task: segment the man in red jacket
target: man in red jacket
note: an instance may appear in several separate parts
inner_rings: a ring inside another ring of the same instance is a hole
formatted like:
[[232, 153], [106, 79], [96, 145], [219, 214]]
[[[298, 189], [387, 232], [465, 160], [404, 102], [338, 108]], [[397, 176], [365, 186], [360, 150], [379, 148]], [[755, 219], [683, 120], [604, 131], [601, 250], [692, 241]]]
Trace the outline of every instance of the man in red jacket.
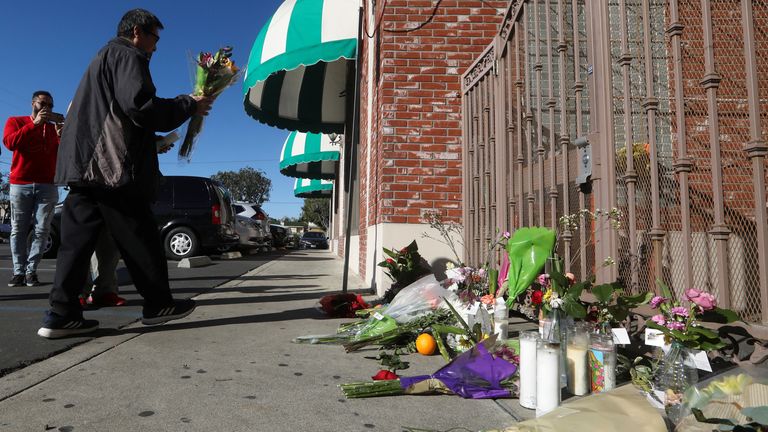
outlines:
[[[35, 286], [40, 284], [36, 272], [49, 231], [51, 222], [58, 199], [58, 189], [53, 183], [60, 136], [64, 119], [62, 115], [53, 112], [53, 98], [48, 91], [35, 91], [32, 98], [32, 114], [27, 116], [10, 117], [6, 122], [3, 139], [4, 146], [13, 152], [9, 181], [10, 185], [11, 229], [10, 240], [14, 274], [7, 286]], [[27, 254], [29, 229], [35, 223], [31, 246]]]

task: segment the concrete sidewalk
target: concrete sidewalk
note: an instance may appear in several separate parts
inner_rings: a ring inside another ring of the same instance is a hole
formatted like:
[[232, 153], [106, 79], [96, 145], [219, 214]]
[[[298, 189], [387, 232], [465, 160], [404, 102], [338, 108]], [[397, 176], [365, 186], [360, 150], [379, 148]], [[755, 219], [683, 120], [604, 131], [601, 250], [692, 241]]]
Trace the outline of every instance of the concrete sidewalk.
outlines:
[[[404, 396], [346, 400], [337, 386], [341, 383], [368, 380], [379, 368], [375, 349], [348, 354], [338, 345], [300, 345], [289, 342], [296, 336], [333, 333], [343, 320], [327, 319], [313, 307], [321, 296], [341, 290], [342, 261], [325, 251], [297, 251], [285, 255], [196, 298], [199, 306], [190, 317], [153, 328], [134, 324], [0, 378], [0, 431], [329, 431], [400, 431], [405, 426], [424, 429], [445, 430], [460, 427], [468, 430], [501, 429], [529, 415], [512, 400], [465, 400], [455, 396]], [[402, 357], [412, 365], [401, 373], [406, 376], [434, 372], [445, 363], [439, 356], [426, 357], [416, 354]], [[352, 277], [350, 289], [363, 289], [362, 280]]]

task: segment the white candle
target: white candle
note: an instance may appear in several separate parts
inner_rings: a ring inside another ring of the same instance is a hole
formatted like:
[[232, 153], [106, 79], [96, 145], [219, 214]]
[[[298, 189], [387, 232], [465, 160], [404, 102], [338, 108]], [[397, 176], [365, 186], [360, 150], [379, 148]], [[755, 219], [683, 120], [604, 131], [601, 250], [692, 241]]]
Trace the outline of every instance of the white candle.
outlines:
[[519, 394], [519, 402], [522, 407], [535, 410], [537, 398], [536, 390], [537, 370], [537, 342], [539, 338], [538, 331], [524, 331], [520, 333], [520, 345]]
[[580, 396], [586, 394], [589, 389], [589, 381], [587, 359], [587, 347], [569, 343], [567, 347], [567, 353], [566, 353], [568, 369], [568, 389], [569, 393]]
[[560, 403], [560, 374], [561, 348], [559, 343], [553, 343], [545, 341], [539, 341], [537, 351], [537, 368], [536, 393], [537, 397], [536, 408], [536, 416], [539, 417], [555, 409]]

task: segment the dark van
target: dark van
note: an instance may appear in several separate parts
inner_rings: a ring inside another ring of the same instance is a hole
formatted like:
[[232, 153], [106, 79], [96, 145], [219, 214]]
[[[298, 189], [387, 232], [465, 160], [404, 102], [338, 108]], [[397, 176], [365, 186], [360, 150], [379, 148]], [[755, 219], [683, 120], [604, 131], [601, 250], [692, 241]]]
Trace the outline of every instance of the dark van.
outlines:
[[[167, 258], [177, 260], [197, 255], [202, 252], [228, 249], [238, 244], [239, 238], [235, 230], [235, 219], [230, 196], [228, 190], [219, 183], [209, 178], [189, 176], [163, 176], [157, 200], [152, 207], [158, 226]], [[61, 204], [56, 209], [50, 232], [50, 240], [43, 250], [46, 258], [55, 256], [59, 245], [60, 219]]]

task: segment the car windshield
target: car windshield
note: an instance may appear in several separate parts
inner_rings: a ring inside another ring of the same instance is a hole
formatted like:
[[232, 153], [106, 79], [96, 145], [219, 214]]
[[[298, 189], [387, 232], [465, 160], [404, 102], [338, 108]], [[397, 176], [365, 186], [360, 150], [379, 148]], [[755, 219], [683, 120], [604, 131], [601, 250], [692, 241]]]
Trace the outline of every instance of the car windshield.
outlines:
[[320, 232], [305, 232], [303, 235], [304, 238], [324, 239], [325, 237], [324, 233]]

